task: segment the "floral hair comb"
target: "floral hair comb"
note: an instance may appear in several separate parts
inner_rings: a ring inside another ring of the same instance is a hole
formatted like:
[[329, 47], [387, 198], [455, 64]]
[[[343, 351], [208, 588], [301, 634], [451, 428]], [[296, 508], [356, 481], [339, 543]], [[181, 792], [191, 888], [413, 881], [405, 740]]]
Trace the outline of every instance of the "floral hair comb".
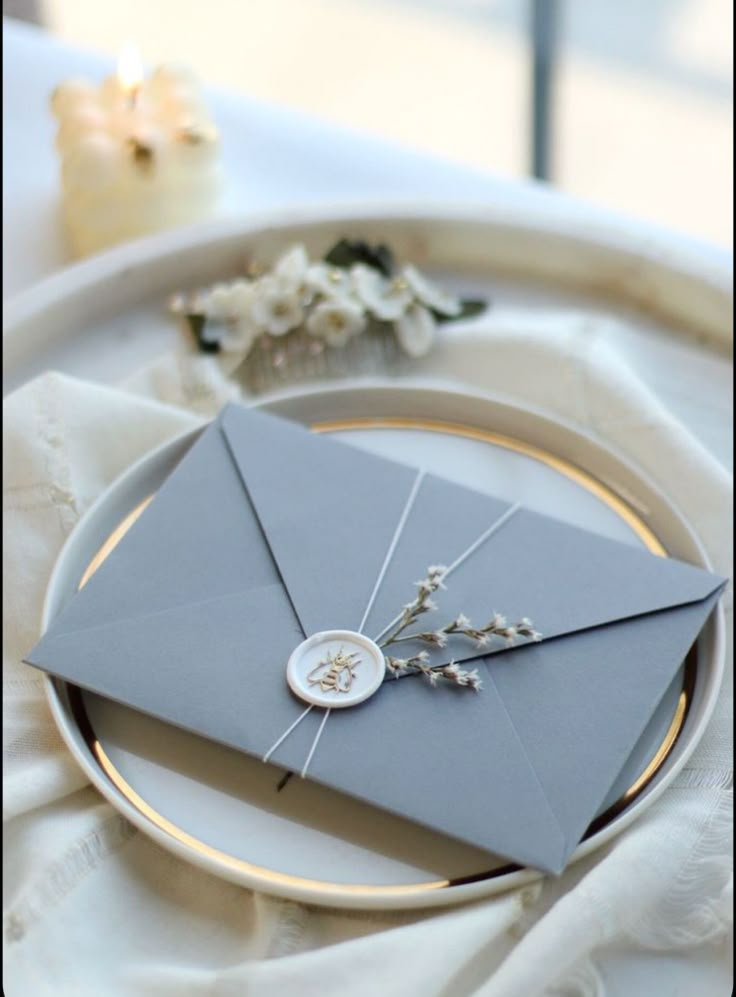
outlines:
[[341, 239], [319, 260], [311, 260], [303, 244], [292, 245], [269, 270], [252, 263], [244, 276], [189, 294], [177, 293], [170, 302], [172, 312], [182, 318], [200, 351], [217, 355], [229, 374], [240, 368], [251, 390], [262, 390], [274, 380], [288, 380], [296, 372], [314, 376], [345, 375], [348, 357], [361, 368], [406, 357], [415, 358], [425, 355], [434, 343], [438, 324], [475, 316], [487, 309], [487, 301], [452, 296], [410, 264], [399, 265], [389, 247]]

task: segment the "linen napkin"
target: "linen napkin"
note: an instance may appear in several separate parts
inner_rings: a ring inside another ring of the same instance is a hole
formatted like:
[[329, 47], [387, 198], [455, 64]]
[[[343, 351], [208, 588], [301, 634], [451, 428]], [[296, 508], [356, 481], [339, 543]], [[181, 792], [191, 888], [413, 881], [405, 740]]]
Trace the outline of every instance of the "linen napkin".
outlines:
[[[117, 390], [50, 373], [26, 386], [5, 402], [4, 806], [5, 852], [4, 942], [6, 994], [62, 995], [237, 994], [329, 997], [408, 994], [497, 997], [606, 992], [596, 961], [612, 948], [686, 950], [725, 943], [731, 932], [731, 665], [707, 734], [674, 785], [617, 840], [575, 864], [562, 876], [449, 912], [363, 913], [322, 910], [262, 896], [213, 878], [164, 852], [132, 827], [88, 785], [57, 734], [43, 696], [40, 676], [19, 661], [38, 636], [42, 600], [55, 557], [76, 521], [105, 487], [135, 459], [157, 444], [209, 417], [239, 392], [213, 359], [180, 354], [163, 359]], [[596, 319], [581, 314], [549, 319], [517, 316], [513, 322], [491, 316], [480, 326], [457, 328], [422, 364], [421, 375], [526, 400], [583, 428], [640, 463], [694, 524], [719, 573], [730, 577], [730, 477], [596, 336]], [[731, 591], [725, 597], [730, 637]]]

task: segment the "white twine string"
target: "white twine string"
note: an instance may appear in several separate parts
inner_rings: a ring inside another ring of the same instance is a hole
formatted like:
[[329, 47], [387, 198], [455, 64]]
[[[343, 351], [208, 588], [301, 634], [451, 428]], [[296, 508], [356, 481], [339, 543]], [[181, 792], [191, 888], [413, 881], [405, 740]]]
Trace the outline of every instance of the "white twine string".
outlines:
[[[419, 470], [416, 476], [377, 578], [375, 585], [371, 593], [357, 632], [362, 633], [367, 619], [399, 541], [425, 475], [425, 471]], [[300, 774], [302, 778], [305, 777], [308, 767], [316, 750], [331, 711], [328, 707], [313, 740], [306, 760]], [[280, 737], [263, 757], [263, 762], [267, 761], [274, 752], [312, 709], [311, 704]]]
[[262, 759], [266, 763], [273, 753], [283, 742], [313, 708], [313, 704], [310, 704], [297, 719], [287, 729], [264, 755]]
[[513, 505], [493, 524], [464, 552], [448, 567], [444, 575], [446, 577], [464, 562], [479, 547], [496, 532], [517, 512], [521, 504], [517, 502]]
[[[361, 620], [357, 632], [362, 633], [366, 622], [387, 570], [400, 539], [426, 472], [419, 470], [415, 479], [408, 497], [377, 578]], [[332, 709], [327, 709], [313, 741], [308, 755], [300, 774], [302, 778], [305, 777], [308, 767], [315, 752]]]
[[389, 565], [399, 541], [425, 475], [424, 471], [420, 470], [415, 479], [400, 519], [389, 547], [364, 613], [357, 632], [362, 633], [364, 627]]
[[[442, 577], [446, 578], [509, 520], [520, 508], [520, 503], [517, 502], [504, 512], [505, 513], [486, 530], [447, 568]], [[401, 619], [403, 613], [399, 613], [393, 620], [389, 622], [379, 634], [373, 639], [375, 644], [382, 639]]]
[[317, 748], [320, 739], [327, 721], [331, 712], [331, 708], [327, 708], [314, 739], [306, 760], [300, 774], [303, 779], [305, 777], [308, 767]]

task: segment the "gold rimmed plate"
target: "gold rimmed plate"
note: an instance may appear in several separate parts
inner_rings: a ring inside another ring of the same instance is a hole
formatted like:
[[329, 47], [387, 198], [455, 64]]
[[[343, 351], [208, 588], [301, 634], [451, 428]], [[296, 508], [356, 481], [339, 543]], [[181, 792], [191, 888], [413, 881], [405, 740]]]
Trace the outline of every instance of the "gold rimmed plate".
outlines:
[[[331, 906], [400, 908], [444, 905], [486, 895], [526, 882], [539, 875], [449, 840], [309, 782], [292, 780], [277, 794], [272, 767], [61, 682], [48, 680], [50, 702], [63, 736], [96, 787], [138, 827], [179, 856], [238, 883], [267, 892]], [[641, 473], [614, 454], [560, 422], [505, 401], [440, 390], [360, 384], [292, 393], [271, 400], [266, 407], [371, 451], [419, 465], [450, 478], [658, 553], [706, 563], [694, 537], [669, 503]], [[662, 791], [692, 750], [712, 707], [722, 668], [720, 624], [715, 616], [680, 670], [574, 856], [578, 858], [613, 837]], [[105, 558], [197, 436], [191, 432], [158, 449], [128, 471], [92, 508], [69, 540], [54, 571], [45, 608], [46, 623]]]

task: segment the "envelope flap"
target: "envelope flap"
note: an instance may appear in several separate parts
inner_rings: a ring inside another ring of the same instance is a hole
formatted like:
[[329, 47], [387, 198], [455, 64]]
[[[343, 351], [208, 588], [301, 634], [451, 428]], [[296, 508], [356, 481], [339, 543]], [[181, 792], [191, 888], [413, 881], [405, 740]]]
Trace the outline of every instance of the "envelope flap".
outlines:
[[56, 634], [151, 613], [239, 591], [277, 584], [280, 580], [268, 547], [219, 428], [216, 424], [205, 429], [159, 489], [151, 503], [97, 569], [92, 580], [69, 603], [49, 627]]
[[358, 630], [419, 471], [330, 440], [289, 421], [231, 405], [222, 412], [220, 425], [305, 634], [338, 628]]
[[602, 630], [592, 630], [526, 648], [521, 654], [487, 658], [487, 677], [502, 699], [510, 719], [567, 838], [569, 854], [580, 841], [590, 821], [599, 810], [705, 622], [717, 602], [718, 594], [668, 613], [666, 624], [654, 614], [616, 623]]
[[[482, 625], [496, 612], [502, 613], [510, 624], [528, 616], [546, 640], [674, 608], [705, 599], [723, 586], [724, 578], [672, 558], [660, 557], [632, 544], [615, 541], [521, 507], [446, 580], [446, 590], [437, 593], [438, 610], [421, 618], [421, 631], [436, 630], [463, 612], [476, 625]], [[397, 547], [369, 621], [369, 633], [378, 632], [395, 614], [397, 593], [403, 590], [406, 602], [413, 594], [412, 582], [436, 559], [438, 525], [443, 509], [454, 509], [460, 501], [467, 503], [467, 489], [444, 481], [441, 488], [428, 481]], [[506, 648], [501, 640], [484, 649], [465, 637], [454, 637], [442, 649], [432, 648], [433, 661], [465, 660]], [[499, 512], [495, 501], [473, 492], [478, 509], [487, 501], [489, 524]], [[403, 657], [427, 645], [411, 642], [399, 645]], [[449, 558], [461, 556], [464, 548], [461, 543]]]

